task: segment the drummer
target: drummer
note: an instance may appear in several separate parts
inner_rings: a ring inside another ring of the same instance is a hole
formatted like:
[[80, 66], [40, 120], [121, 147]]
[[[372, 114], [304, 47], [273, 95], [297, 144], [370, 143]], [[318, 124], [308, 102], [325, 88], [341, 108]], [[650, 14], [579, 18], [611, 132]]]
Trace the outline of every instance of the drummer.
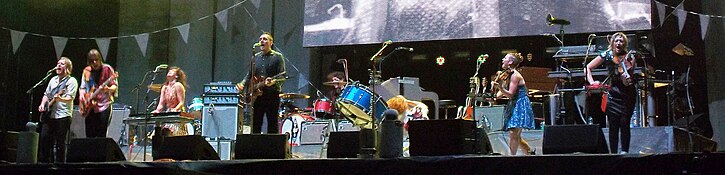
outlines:
[[330, 88], [326, 94], [326, 96], [332, 100], [336, 100], [340, 95], [342, 91], [347, 83], [345, 80], [345, 73], [339, 71], [335, 71], [330, 73], [327, 75], [327, 82], [324, 84], [333, 88]]

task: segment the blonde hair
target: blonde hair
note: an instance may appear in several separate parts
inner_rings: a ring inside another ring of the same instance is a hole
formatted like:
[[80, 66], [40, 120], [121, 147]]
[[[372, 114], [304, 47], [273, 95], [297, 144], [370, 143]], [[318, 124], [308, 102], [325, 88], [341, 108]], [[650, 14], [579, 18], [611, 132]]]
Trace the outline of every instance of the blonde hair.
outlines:
[[395, 110], [400, 114], [404, 114], [408, 108], [407, 101], [404, 96], [400, 95], [397, 95], [397, 96], [390, 98], [387, 102], [388, 107]]
[[509, 53], [505, 56], [510, 56], [510, 58], [513, 58], [513, 63], [511, 64], [511, 68], [517, 68], [522, 61], [523, 61], [523, 57], [521, 53], [517, 52], [511, 52], [513, 53]]
[[73, 66], [72, 65], [72, 61], [67, 57], [62, 57], [58, 60], [63, 60], [65, 62], [66, 66], [66, 70], [65, 70], [67, 75], [71, 75]]
[[614, 41], [616, 37], [621, 36], [624, 40], [622, 47], [626, 54], [628, 47], [628, 39], [626, 35], [622, 32], [617, 32], [610, 36], [612, 37], [608, 39], [609, 41], [609, 48], [610, 50], [615, 47], [614, 45]]

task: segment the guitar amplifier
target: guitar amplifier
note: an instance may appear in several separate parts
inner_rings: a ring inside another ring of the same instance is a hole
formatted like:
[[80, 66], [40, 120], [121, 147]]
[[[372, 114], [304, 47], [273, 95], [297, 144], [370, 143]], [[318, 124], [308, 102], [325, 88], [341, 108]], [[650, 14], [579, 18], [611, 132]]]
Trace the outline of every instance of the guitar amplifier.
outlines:
[[204, 106], [202, 113], [202, 136], [209, 138], [215, 138], [232, 139], [236, 138], [237, 132], [238, 121], [243, 121], [243, 117], [240, 116], [239, 107], [235, 105], [236, 106], [218, 106], [212, 107]]
[[206, 106], [212, 104], [216, 105], [235, 106], [239, 103], [239, 96], [237, 95], [203, 95], [203, 104]]
[[329, 124], [329, 122], [304, 122], [301, 127], [301, 131], [300, 144], [322, 144], [324, 139], [324, 133], [327, 128], [328, 128]]
[[217, 95], [224, 94], [231, 95], [238, 94], [238, 89], [236, 88], [236, 84], [230, 81], [219, 81], [215, 82], [211, 82], [208, 84], [204, 84], [203, 87], [204, 91], [203, 92], [204, 95], [212, 95], [216, 94]]

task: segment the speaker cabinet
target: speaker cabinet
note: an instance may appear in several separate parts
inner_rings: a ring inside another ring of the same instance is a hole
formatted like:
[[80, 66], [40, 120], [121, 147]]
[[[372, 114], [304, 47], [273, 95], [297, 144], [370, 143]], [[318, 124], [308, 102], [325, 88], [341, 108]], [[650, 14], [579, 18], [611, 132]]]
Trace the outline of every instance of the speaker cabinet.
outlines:
[[474, 121], [462, 120], [418, 120], [409, 122], [410, 152], [411, 156], [430, 156], [451, 155], [470, 154], [477, 153], [476, 147], [476, 142], [477, 138], [476, 133], [476, 125]]
[[546, 126], [543, 137], [543, 154], [563, 154], [579, 152], [584, 153], [609, 153], [607, 145], [602, 131], [598, 125], [555, 125], [553, 126]]
[[301, 128], [300, 144], [322, 144], [324, 140], [324, 134], [325, 130], [329, 127], [330, 123], [328, 122], [303, 122]]
[[217, 153], [221, 160], [231, 160], [232, 156], [232, 151], [234, 147], [234, 141], [232, 140], [209, 140], [208, 142]]
[[154, 156], [154, 160], [159, 159], [168, 158], [176, 160], [220, 160], [220, 159], [217, 153], [207, 141], [202, 137], [198, 135], [190, 135], [186, 136], [180, 136], [166, 137], [162, 143], [160, 147], [153, 147], [154, 151], [158, 153], [158, 154]]
[[236, 106], [220, 106], [210, 107], [204, 106], [202, 113], [202, 136], [209, 138], [232, 139], [236, 137], [237, 133], [238, 122], [239, 116], [239, 108]]
[[361, 146], [360, 141], [360, 131], [343, 131], [339, 132], [330, 132], [328, 144], [327, 149], [327, 158], [356, 158], [358, 153], [360, 153]]
[[237, 141], [235, 145], [235, 159], [284, 159], [288, 157], [289, 153], [289, 146], [288, 142], [287, 135], [283, 134], [242, 134], [237, 136]]
[[67, 158], [67, 162], [103, 162], [122, 161], [126, 160], [122, 152], [118, 146], [113, 139], [109, 138], [81, 138], [77, 139], [72, 139], [68, 151]]

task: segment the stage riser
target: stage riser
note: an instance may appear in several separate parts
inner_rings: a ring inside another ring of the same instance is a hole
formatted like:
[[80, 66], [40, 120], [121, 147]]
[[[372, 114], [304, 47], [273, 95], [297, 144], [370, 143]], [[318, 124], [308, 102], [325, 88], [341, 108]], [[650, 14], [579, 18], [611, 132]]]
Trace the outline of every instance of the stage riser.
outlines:
[[[681, 129], [670, 126], [663, 126], [659, 127], [637, 128], [631, 128], [631, 136], [630, 153], [663, 153], [686, 152], [688, 148], [688, 141], [687, 132]], [[508, 132], [498, 132], [489, 133], [489, 138], [492, 146], [495, 153], [499, 153], [503, 155], [510, 155], [509, 150], [509, 136]], [[542, 130], [532, 130], [522, 132], [522, 138], [528, 142], [530, 146], [538, 150], [542, 150], [543, 132]], [[695, 145], [693, 146], [695, 151], [706, 149], [713, 146], [714, 142], [698, 135], [693, 135], [693, 138]], [[604, 138], [609, 142], [608, 138], [609, 133], [608, 128], [603, 128]], [[539, 155], [542, 151], [537, 151]], [[520, 150], [517, 153], [522, 154]]]

